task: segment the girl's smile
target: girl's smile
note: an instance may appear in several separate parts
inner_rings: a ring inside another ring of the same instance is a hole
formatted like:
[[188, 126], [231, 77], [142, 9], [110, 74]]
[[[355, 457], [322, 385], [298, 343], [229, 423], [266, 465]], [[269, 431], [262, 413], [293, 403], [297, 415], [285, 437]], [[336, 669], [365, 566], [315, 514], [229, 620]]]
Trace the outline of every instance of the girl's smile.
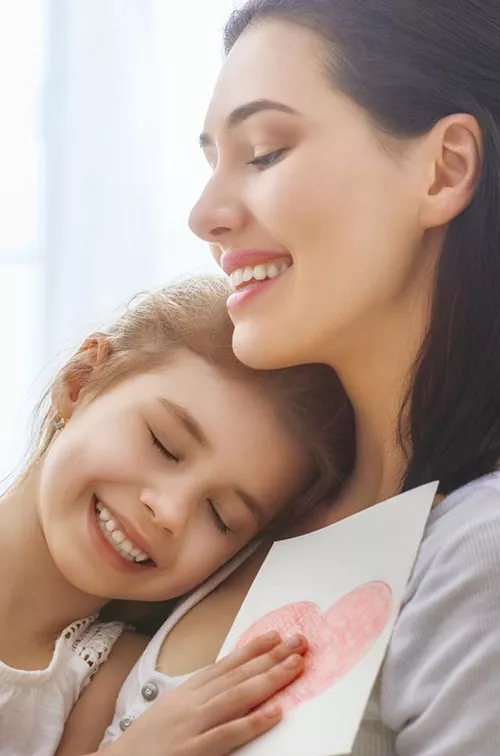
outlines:
[[159, 601], [185, 593], [207, 577], [251, 540], [276, 515], [293, 490], [298, 494], [304, 484], [308, 463], [298, 441], [292, 439], [267, 398], [255, 387], [227, 376], [199, 356], [184, 350], [156, 369], [127, 378], [89, 402], [78, 402], [65, 428], [59, 431], [44, 459], [40, 473], [39, 516], [48, 547], [59, 570], [78, 589], [93, 596]]
[[112, 513], [94, 496], [92, 500], [90, 524], [92, 538], [96, 538], [96, 548], [109, 563], [121, 570], [135, 572], [146, 567], [156, 567], [156, 563], [151, 558], [145, 550], [138, 546], [137, 539], [131, 540], [130, 527], [126, 528], [118, 519], [116, 514]]

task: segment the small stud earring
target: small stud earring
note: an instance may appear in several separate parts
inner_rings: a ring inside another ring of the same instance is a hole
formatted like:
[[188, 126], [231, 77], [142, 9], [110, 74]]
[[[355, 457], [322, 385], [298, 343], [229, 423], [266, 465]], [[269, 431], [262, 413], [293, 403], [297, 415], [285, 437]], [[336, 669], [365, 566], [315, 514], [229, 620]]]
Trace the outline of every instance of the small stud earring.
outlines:
[[53, 423], [53, 427], [55, 431], [57, 431], [61, 430], [65, 427], [66, 423], [66, 419], [59, 414], [54, 418]]

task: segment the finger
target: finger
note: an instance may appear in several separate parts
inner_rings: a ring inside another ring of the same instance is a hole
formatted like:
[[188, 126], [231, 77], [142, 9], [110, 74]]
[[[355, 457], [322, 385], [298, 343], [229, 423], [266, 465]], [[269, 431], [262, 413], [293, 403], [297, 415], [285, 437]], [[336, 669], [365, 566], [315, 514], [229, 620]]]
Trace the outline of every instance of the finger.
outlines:
[[281, 636], [275, 631], [256, 637], [240, 648], [234, 650], [226, 657], [193, 675], [184, 685], [192, 689], [197, 689], [241, 666], [253, 659], [267, 653], [277, 646], [281, 643]]
[[282, 709], [276, 705], [270, 704], [241, 718], [228, 722], [205, 733], [196, 739], [196, 752], [205, 756], [225, 756], [232, 753], [236, 749], [244, 745], [273, 728], [282, 718]]
[[211, 700], [200, 706], [200, 719], [199, 724], [201, 732], [245, 716], [294, 680], [301, 674], [304, 668], [304, 658], [298, 654], [293, 654], [279, 664], [272, 667], [264, 673], [255, 676], [221, 693]]
[[233, 688], [250, 679], [267, 672], [273, 667], [280, 663], [293, 654], [305, 654], [308, 647], [307, 641], [304, 636], [297, 634], [264, 653], [240, 665], [229, 670], [224, 674], [211, 681], [199, 690], [201, 702], [212, 700], [218, 695]]

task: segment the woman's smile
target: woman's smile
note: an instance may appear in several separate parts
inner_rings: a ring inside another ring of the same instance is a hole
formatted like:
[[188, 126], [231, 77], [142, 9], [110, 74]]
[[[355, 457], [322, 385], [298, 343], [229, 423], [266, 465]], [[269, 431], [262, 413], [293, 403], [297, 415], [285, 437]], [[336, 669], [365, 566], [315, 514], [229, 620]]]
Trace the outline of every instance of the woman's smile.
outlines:
[[257, 295], [265, 292], [281, 279], [293, 265], [292, 257], [287, 253], [269, 251], [249, 250], [227, 252], [223, 253], [220, 262], [222, 268], [229, 277], [235, 293], [229, 297], [227, 304], [230, 314]]

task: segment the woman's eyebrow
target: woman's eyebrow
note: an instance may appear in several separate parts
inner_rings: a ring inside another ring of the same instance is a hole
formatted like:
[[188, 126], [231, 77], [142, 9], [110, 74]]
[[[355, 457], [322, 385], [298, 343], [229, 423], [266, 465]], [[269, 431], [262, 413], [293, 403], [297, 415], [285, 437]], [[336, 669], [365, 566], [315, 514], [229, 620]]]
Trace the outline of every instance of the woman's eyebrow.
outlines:
[[[257, 113], [271, 110], [297, 116], [299, 112], [284, 103], [267, 99], [259, 99], [236, 107], [225, 119], [225, 124], [227, 129], [234, 128], [241, 124], [249, 118]], [[214, 145], [214, 140], [208, 132], [203, 132], [199, 138], [199, 142], [202, 149]]]

